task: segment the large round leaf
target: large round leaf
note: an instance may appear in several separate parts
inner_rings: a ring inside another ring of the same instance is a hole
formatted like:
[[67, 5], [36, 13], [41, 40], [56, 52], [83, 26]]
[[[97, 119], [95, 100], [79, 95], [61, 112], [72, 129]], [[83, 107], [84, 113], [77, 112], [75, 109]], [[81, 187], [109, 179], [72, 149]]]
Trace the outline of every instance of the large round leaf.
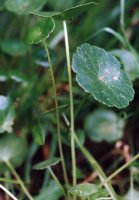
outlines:
[[14, 40], [5, 40], [1, 42], [1, 47], [2, 51], [3, 51], [8, 54], [12, 56], [20, 56], [24, 55], [27, 51], [28, 50], [28, 46], [23, 42], [18, 40], [12, 39]]
[[8, 10], [20, 15], [27, 14], [35, 10], [41, 9], [44, 5], [46, 2], [46, 0], [32, 0], [34, 1], [30, 0], [6, 0], [6, 1], [5, 5]]
[[76, 74], [76, 79], [79, 85], [87, 92], [93, 95], [95, 99], [105, 104], [110, 107], [114, 107], [121, 108], [125, 107], [129, 105], [129, 101], [132, 101], [134, 96], [134, 92], [132, 84], [129, 78], [125, 72], [125, 71], [121, 69], [121, 66], [119, 62], [111, 53], [107, 53], [104, 49], [94, 46], [92, 46], [88, 44], [84, 44], [77, 48], [77, 52], [74, 54], [72, 63], [73, 69]]
[[134, 54], [127, 50], [123, 49], [114, 49], [116, 50], [112, 50], [111, 53], [115, 56], [120, 59], [121, 63], [124, 65], [125, 71], [130, 75], [128, 76], [132, 79], [130, 80], [136, 80], [134, 79], [139, 78], [139, 65], [137, 60]]
[[32, 28], [28, 34], [26, 41], [29, 44], [37, 44], [41, 42], [45, 39], [49, 37], [50, 33], [52, 33], [54, 29], [55, 25], [53, 18], [49, 17], [46, 18], [42, 19], [41, 19], [37, 25]]
[[14, 134], [7, 134], [9, 135], [4, 135], [4, 136], [0, 138], [0, 163], [5, 163], [3, 162], [10, 161], [13, 165], [14, 167], [18, 167], [24, 160], [27, 154], [27, 144], [25, 139], [21, 137], [19, 137]]
[[109, 142], [113, 142], [121, 138], [123, 135], [124, 123], [125, 125], [124, 119], [118, 117], [116, 113], [110, 110], [102, 109], [98, 109], [100, 110], [97, 110], [88, 116], [85, 121], [85, 129], [87, 133], [89, 138], [94, 141], [98, 142], [105, 141]]

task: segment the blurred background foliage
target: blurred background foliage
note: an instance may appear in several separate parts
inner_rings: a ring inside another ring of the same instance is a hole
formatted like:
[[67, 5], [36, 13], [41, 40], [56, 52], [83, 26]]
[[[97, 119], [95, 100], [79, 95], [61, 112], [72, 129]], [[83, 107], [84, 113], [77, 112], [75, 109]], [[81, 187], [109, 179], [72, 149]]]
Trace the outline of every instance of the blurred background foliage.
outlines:
[[[50, 195], [49, 200], [57, 200], [61, 195], [57, 187], [54, 182], [48, 182], [49, 176], [47, 172], [45, 173], [31, 172], [32, 163], [34, 163], [58, 154], [57, 145], [56, 122], [54, 108], [54, 101], [48, 62], [44, 50], [40, 45], [28, 46], [25, 41], [26, 36], [33, 24], [37, 21], [37, 17], [30, 15], [21, 15], [7, 10], [5, 6], [5, 0], [1, 0], [0, 3], [0, 95], [0, 140], [10, 141], [12, 137], [7, 140], [7, 135], [13, 133], [27, 139], [29, 151], [23, 157], [24, 165], [20, 165], [19, 171], [26, 183], [30, 184], [30, 190], [36, 195], [42, 187], [42, 193], [35, 200], [43, 200], [48, 195]], [[78, 136], [80, 139], [94, 155], [103, 167], [108, 175], [118, 168], [118, 166], [125, 162], [125, 158], [122, 150], [118, 151], [115, 146], [120, 139], [123, 146], [128, 145], [132, 155], [139, 151], [139, 140], [138, 136], [139, 126], [138, 120], [139, 110], [139, 85], [138, 81], [139, 75], [139, 63], [134, 56], [114, 35], [110, 34], [106, 27], [109, 27], [119, 33], [121, 33], [120, 22], [120, 1], [100, 0], [97, 5], [75, 18], [68, 22], [71, 56], [75, 50], [76, 47], [85, 42], [101, 47], [112, 52], [120, 61], [129, 74], [130, 77], [133, 81], [134, 87], [136, 92], [134, 101], [126, 108], [121, 110], [115, 109], [111, 109], [97, 102], [91, 97], [83, 92], [78, 86], [75, 81], [73, 82], [74, 88], [75, 124]], [[68, 126], [69, 110], [69, 98], [68, 93], [69, 89], [68, 85], [66, 64], [63, 29], [61, 22], [56, 21], [56, 27], [48, 42], [55, 74], [57, 85], [57, 91], [60, 108], [60, 114], [65, 156], [69, 177], [71, 176], [71, 171], [69, 139], [69, 130]], [[126, 34], [130, 42], [137, 52], [139, 51], [139, 0], [126, 0], [125, 17]], [[84, 3], [91, 2], [86, 0], [57, 0], [48, 0], [42, 9], [45, 11], [57, 11], [61, 10]], [[129, 188], [129, 172], [127, 170], [114, 179], [113, 183], [118, 193], [124, 195]], [[77, 148], [78, 180], [83, 180], [89, 176], [91, 170]], [[135, 186], [139, 186], [139, 166], [137, 161], [135, 168], [136, 168]], [[51, 188], [53, 184], [53, 191], [45, 191], [43, 187]], [[59, 175], [60, 168], [55, 166], [55, 172]], [[52, 197], [54, 192], [57, 192], [57, 196]], [[45, 146], [41, 147], [39, 145], [45, 142]], [[60, 173], [59, 179], [64, 180]], [[26, 145], [23, 139], [23, 147]], [[17, 152], [14, 148], [12, 153]], [[0, 146], [0, 152], [3, 147]], [[19, 167], [18, 163], [15, 167]]]

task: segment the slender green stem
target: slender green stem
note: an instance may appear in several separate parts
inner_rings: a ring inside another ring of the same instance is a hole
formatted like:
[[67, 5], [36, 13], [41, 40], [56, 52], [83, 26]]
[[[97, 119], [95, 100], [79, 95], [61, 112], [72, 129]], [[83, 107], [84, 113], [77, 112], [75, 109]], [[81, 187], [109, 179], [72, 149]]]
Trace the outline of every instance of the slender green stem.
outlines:
[[24, 193], [25, 193], [29, 200], [33, 200], [33, 198], [26, 188], [23, 182], [20, 177], [17, 173], [12, 165], [9, 161], [5, 161], [5, 163], [11, 171], [12, 173], [15, 177], [19, 183]]
[[114, 200], [110, 197], [104, 197], [96, 199], [97, 200]]
[[54, 173], [50, 167], [48, 167], [48, 169], [50, 173], [53, 178], [57, 183], [63, 192], [64, 195], [66, 196], [65, 192], [63, 187]]
[[69, 45], [68, 34], [66, 21], [63, 21], [64, 32], [65, 42], [66, 51], [67, 65], [68, 73], [69, 85], [70, 91], [69, 89], [70, 101], [70, 118], [71, 124], [70, 128], [71, 134], [71, 148], [72, 164], [72, 173], [73, 181], [73, 185], [76, 185], [76, 159], [75, 150], [74, 133], [74, 108], [73, 97], [72, 80], [71, 66], [70, 59]]
[[124, 20], [125, 6], [125, 0], [120, 0], [121, 7], [120, 5], [121, 10], [120, 23], [122, 28], [124, 29], [125, 27], [125, 23], [124, 25], [125, 20]]
[[107, 183], [111, 181], [115, 176], [128, 167], [129, 167], [129, 165], [133, 163], [135, 160], [139, 159], [139, 154], [137, 154], [137, 155], [133, 157], [130, 161], [126, 163], [113, 173], [108, 177], [104, 183], [103, 182], [101, 186], [105, 183]]
[[5, 178], [0, 178], [0, 182], [3, 182], [15, 184], [19, 184], [20, 183], [16, 180], [12, 180]]
[[2, 185], [0, 183], [0, 189], [1, 189], [6, 193], [14, 200], [18, 200], [13, 194]]
[[96, 171], [97, 172], [100, 179], [102, 183], [104, 182], [106, 183], [104, 185], [105, 187], [108, 191], [113, 200], [117, 200], [117, 195], [116, 195], [114, 190], [113, 189], [113, 188], [110, 183], [105, 182], [105, 181], [106, 179], [107, 181], [107, 178], [105, 174], [100, 166], [95, 159], [85, 147], [81, 144], [76, 135], [75, 133], [74, 136], [75, 140], [79, 147], [82, 152], [86, 158], [90, 163], [92, 166]]
[[64, 178], [66, 185], [68, 185], [68, 178], [66, 168], [64, 159], [64, 155], [62, 145], [61, 133], [60, 128], [60, 119], [59, 114], [58, 103], [56, 91], [56, 87], [55, 80], [54, 76], [53, 69], [50, 56], [49, 51], [47, 45], [48, 44], [44, 41], [43, 40], [43, 45], [45, 49], [48, 59], [50, 70], [52, 81], [54, 95], [55, 105], [55, 109], [57, 122], [57, 126], [58, 140], [59, 150], [61, 159], [62, 165], [63, 170]]

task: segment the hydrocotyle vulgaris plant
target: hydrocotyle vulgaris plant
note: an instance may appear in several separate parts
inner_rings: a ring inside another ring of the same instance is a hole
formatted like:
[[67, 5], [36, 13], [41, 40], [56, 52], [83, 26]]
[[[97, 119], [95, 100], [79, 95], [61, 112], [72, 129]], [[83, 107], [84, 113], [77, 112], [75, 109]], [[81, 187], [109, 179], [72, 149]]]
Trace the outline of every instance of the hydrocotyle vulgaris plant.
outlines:
[[[124, 70], [121, 68], [120, 64], [111, 53], [106, 52], [104, 49], [86, 44], [84, 44], [78, 47], [76, 52], [73, 57], [73, 61], [72, 63], [73, 69], [76, 74], [76, 78], [78, 83], [86, 92], [91, 94], [97, 100], [111, 107], [116, 106], [114, 107], [122, 108], [128, 105], [131, 100], [133, 99], [134, 93], [131, 82]], [[71, 133], [72, 149], [73, 171], [73, 185], [77, 184], [76, 183], [76, 165], [75, 160], [74, 135], [74, 113], [73, 106], [72, 85], [70, 63], [69, 47], [67, 33], [66, 20], [72, 17], [73, 13], [78, 13], [76, 9], [87, 8], [92, 4], [90, 2], [89, 6], [85, 6], [85, 5], [70, 9], [62, 12], [53, 13], [40, 13], [36, 11], [29, 10], [34, 14], [41, 16], [40, 20], [37, 25], [34, 29], [32, 29], [33, 33], [29, 34], [27, 41], [34, 40], [30, 43], [38, 43], [42, 42], [46, 49], [47, 55], [51, 69], [52, 69], [51, 63], [51, 59], [49, 53], [48, 47], [44, 45], [44, 41], [47, 37], [50, 32], [53, 31], [53, 23], [52, 25], [53, 18], [56, 20], [62, 20], [64, 25], [65, 35], [66, 50], [67, 56], [70, 84], [70, 90], [71, 112]], [[100, 174], [100, 169], [96, 166], [96, 170]], [[47, 20], [43, 19], [45, 14], [46, 19]], [[54, 92], [56, 97], [56, 90], [55, 92]], [[52, 85], [56, 88], [54, 84]]]
[[[121, 65], [117, 59], [110, 53], [106, 52], [104, 49], [94, 46], [87, 44], [83, 44], [79, 47], [78, 47], [76, 52], [73, 56], [72, 65], [73, 70], [76, 74], [76, 79], [79, 85], [88, 93], [92, 94], [95, 99], [108, 106], [111, 107], [123, 108], [129, 105], [129, 102], [133, 100], [134, 94], [132, 83], [127, 74], [122, 68], [121, 70]], [[76, 7], [60, 12], [40, 12], [36, 11], [31, 13], [43, 18], [42, 19], [43, 22], [45, 17], [45, 19], [52, 18], [56, 20], [60, 20], [64, 22], [63, 23], [65, 39], [66, 53], [68, 70], [69, 84], [70, 91], [71, 127], [71, 146], [72, 158], [73, 180], [73, 185], [76, 186], [76, 159], [74, 141], [75, 138], [79, 146], [84, 154], [92, 164], [92, 165], [98, 173], [102, 182], [103, 182], [111, 197], [116, 200], [117, 196], [114, 191], [111, 185], [106, 181], [107, 179], [103, 171], [96, 161], [89, 153], [85, 148], [81, 146], [76, 136], [74, 128], [74, 113], [73, 100], [72, 83], [71, 68], [69, 48], [68, 35], [67, 29], [66, 20], [72, 18], [74, 14], [86, 10], [87, 7], [94, 3], [90, 3], [90, 5], [83, 5]], [[48, 48], [45, 47], [47, 54], [48, 55]], [[48, 61], [50, 59], [48, 56]]]

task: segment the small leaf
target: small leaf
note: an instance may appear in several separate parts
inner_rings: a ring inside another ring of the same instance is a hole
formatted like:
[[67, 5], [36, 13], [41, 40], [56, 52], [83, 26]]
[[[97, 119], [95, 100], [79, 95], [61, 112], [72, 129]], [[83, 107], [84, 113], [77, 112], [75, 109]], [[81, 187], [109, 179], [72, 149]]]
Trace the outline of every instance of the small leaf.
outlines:
[[114, 49], [116, 50], [112, 50], [111, 53], [115, 56], [120, 59], [120, 60], [124, 66], [125, 71], [129, 74], [129, 78], [130, 77], [132, 81], [136, 79], [137, 78], [139, 78], [139, 66], [138, 62], [136, 58], [131, 52], [124, 49], [120, 50], [122, 49]]
[[41, 19], [37, 25], [32, 28], [28, 34], [26, 41], [29, 44], [37, 44], [41, 42], [45, 39], [49, 37], [50, 33], [52, 33], [55, 27], [55, 24], [53, 18], [49, 17], [46, 18], [42, 19]]
[[86, 183], [82, 183], [84, 184], [79, 184], [75, 186], [74, 186], [68, 191], [73, 195], [75, 195], [79, 197], [80, 198], [86, 198], [98, 193], [99, 191], [99, 186], [94, 184]]
[[40, 9], [45, 5], [46, 1], [47, 0], [32, 0], [34, 1], [28, 0], [6, 0], [5, 7], [6, 5], [7, 10], [12, 11], [10, 12], [14, 12], [19, 15], [29, 14], [30, 12]]
[[5, 40], [1, 42], [1, 47], [2, 51], [12, 56], [21, 56], [25, 55], [28, 49], [28, 47], [24, 42], [20, 41], [13, 39], [15, 40]]
[[73, 69], [76, 74], [76, 79], [79, 85], [88, 93], [92, 94], [96, 100], [103, 103], [110, 107], [112, 107], [123, 108], [129, 105], [129, 101], [132, 101], [134, 96], [134, 92], [132, 84], [129, 78], [125, 72], [125, 71], [121, 69], [121, 66], [119, 62], [111, 53], [107, 53], [104, 49], [94, 46], [92, 46], [88, 44], [84, 44], [77, 48], [77, 52], [74, 54], [72, 63]]
[[13, 167], [18, 167], [24, 160], [27, 154], [27, 144], [25, 139], [17, 136], [14, 134], [6, 135], [5, 135], [0, 138], [0, 162], [2, 163], [8, 161], [9, 161], [15, 166]]
[[15, 112], [11, 102], [11, 99], [9, 97], [0, 95], [0, 133], [2, 133], [6, 131], [6, 132], [10, 133], [12, 132], [12, 128], [14, 121], [15, 116]]
[[32, 14], [43, 17], [48, 17], [50, 16], [57, 20], [67, 20], [72, 18], [78, 15], [87, 10], [95, 5], [98, 5], [94, 2], [90, 2], [88, 3], [74, 7], [65, 10], [60, 12], [37, 12], [39, 11], [32, 12]]
[[39, 123], [33, 127], [32, 132], [35, 143], [39, 145], [44, 145], [45, 141], [45, 132], [43, 126]]
[[98, 109], [87, 117], [85, 121], [85, 129], [87, 133], [89, 138], [94, 141], [99, 142], [103, 141], [112, 142], [116, 141], [121, 138], [122, 138], [123, 134], [124, 124], [125, 124], [124, 119], [120, 118], [119, 118], [117, 114], [111, 110], [102, 109]]
[[45, 161], [39, 163], [33, 166], [33, 169], [36, 170], [41, 170], [46, 169], [55, 165], [59, 163], [61, 160], [60, 158], [52, 158], [50, 159], [49, 159]]

